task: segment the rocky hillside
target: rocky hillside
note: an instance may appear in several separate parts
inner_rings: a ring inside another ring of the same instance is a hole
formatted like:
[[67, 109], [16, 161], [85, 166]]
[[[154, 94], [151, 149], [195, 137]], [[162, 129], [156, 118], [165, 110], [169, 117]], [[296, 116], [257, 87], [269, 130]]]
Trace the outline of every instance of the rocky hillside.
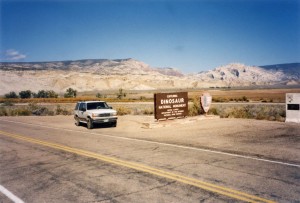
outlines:
[[121, 88], [129, 90], [142, 90], [195, 88], [216, 87], [250, 86], [257, 85], [295, 85], [300, 84], [300, 63], [258, 67], [240, 64], [231, 64], [219, 67], [209, 71], [186, 75], [174, 68], [154, 68], [140, 61], [132, 59], [109, 60], [105, 59], [96, 59], [94, 60], [60, 61], [54, 62], [18, 63], [0, 63], [0, 95], [13, 91], [29, 90], [36, 91], [43, 89], [48, 90], [53, 90], [57, 92], [63, 92], [70, 87], [79, 91], [97, 91], [113, 89], [113, 90]]
[[287, 85], [292, 84], [299, 84], [300, 76], [300, 63], [290, 64], [292, 65], [286, 64], [279, 65], [258, 67], [256, 66], [247, 66], [243, 64], [234, 63], [219, 67], [209, 71], [199, 73], [193, 76], [197, 78], [200, 81], [221, 83], [226, 86], [240, 86], [263, 85], [276, 85], [283, 84]]

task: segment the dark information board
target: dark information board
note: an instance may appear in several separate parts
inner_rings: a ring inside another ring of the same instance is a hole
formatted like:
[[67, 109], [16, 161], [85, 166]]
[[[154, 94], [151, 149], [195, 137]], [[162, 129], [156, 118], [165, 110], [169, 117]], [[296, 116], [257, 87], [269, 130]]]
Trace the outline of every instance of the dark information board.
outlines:
[[186, 117], [188, 114], [188, 93], [186, 92], [176, 92], [174, 93], [158, 93], [154, 94], [154, 101], [155, 119], [164, 119], [182, 117]]
[[287, 104], [287, 110], [300, 110], [300, 105], [298, 104]]

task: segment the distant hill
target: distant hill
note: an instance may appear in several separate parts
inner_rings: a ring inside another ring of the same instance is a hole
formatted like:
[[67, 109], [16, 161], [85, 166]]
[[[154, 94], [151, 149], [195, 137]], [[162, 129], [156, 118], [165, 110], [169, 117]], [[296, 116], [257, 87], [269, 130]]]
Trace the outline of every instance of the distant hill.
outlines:
[[118, 59], [114, 60], [102, 59], [93, 59], [69, 61], [37, 62], [0, 63], [0, 95], [13, 91], [29, 90], [36, 91], [43, 89], [48, 90], [53, 90], [57, 92], [63, 92], [70, 87], [80, 91], [97, 91], [124, 88], [122, 89], [135, 90], [176, 89], [191, 88], [225, 87], [273, 85], [300, 85], [300, 63], [271, 65], [258, 67], [235, 63], [221, 66], [209, 71], [200, 72], [195, 74], [185, 74], [174, 68], [156, 68], [137, 60], [129, 58], [130, 59]]
[[263, 85], [278, 85], [299, 84], [300, 76], [300, 63], [272, 65], [256, 67], [258, 66], [247, 66], [243, 64], [235, 63], [221, 66], [209, 71], [201, 72], [195, 75], [200, 81], [204, 81], [218, 84], [219, 83], [225, 84], [227, 86], [240, 86]]
[[260, 67], [269, 71], [278, 72], [282, 72], [286, 77], [286, 79], [291, 80], [299, 80], [300, 76], [300, 63], [290, 63], [286, 64], [277, 64], [273, 65], [261, 66]]
[[300, 67], [300, 63], [288, 63], [286, 64], [278, 64], [272, 65], [258, 66], [260, 67], [268, 70], [272, 70], [279, 71], [279, 70], [286, 71], [296, 71], [298, 70], [299, 72]]

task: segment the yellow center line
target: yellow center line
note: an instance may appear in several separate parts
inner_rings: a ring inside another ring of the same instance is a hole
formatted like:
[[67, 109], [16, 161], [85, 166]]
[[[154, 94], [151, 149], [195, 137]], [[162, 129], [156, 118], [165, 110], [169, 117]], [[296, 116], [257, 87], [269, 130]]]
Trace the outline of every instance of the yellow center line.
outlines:
[[31, 138], [7, 132], [1, 131], [0, 130], [0, 134], [6, 136], [17, 139], [37, 144], [64, 151], [91, 158], [93, 158], [113, 164], [133, 169], [155, 175], [187, 184], [212, 192], [216, 193], [236, 199], [248, 202], [265, 202], [269, 203], [273, 202], [273, 201], [262, 198], [242, 192], [225, 187], [209, 183], [192, 178], [180, 175], [165, 171], [155, 168], [144, 165], [115, 158], [99, 154], [92, 152], [74, 148], [62, 145]]

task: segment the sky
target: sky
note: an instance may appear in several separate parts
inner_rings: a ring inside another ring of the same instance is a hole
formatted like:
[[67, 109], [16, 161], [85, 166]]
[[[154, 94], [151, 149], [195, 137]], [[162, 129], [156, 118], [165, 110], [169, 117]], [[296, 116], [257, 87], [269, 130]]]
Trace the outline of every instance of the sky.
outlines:
[[118, 59], [133, 58], [144, 62], [153, 67], [174, 67], [185, 73], [191, 73], [208, 70], [230, 63], [242, 63], [248, 65], [267, 65], [300, 62], [300, 0], [0, 0], [0, 62], [33, 62], [90, 59]]

